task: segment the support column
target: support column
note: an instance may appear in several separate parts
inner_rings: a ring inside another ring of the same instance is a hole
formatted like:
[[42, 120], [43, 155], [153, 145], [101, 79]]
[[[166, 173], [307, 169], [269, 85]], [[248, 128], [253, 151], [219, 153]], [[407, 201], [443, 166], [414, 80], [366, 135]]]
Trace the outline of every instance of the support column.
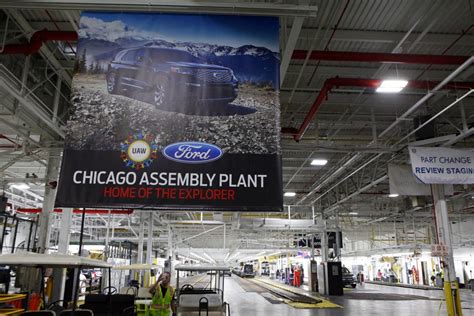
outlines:
[[226, 247], [226, 225], [224, 221], [223, 230], [223, 248], [225, 251]]
[[59, 107], [59, 103], [61, 94], [61, 87], [62, 81], [60, 76], [58, 74], [56, 84], [54, 97], [53, 104], [53, 115], [52, 120], [55, 124], [57, 121]]
[[322, 211], [321, 217], [321, 221], [320, 221], [323, 226], [323, 230], [321, 234], [321, 252], [322, 262], [327, 262], [328, 258], [328, 241], [327, 234], [326, 221], [324, 218], [324, 214]]
[[[144, 216], [143, 212], [140, 212], [139, 219], [140, 223], [139, 225], [138, 250], [137, 259], [137, 263], [140, 264], [144, 263], [144, 258], [143, 254], [144, 248]], [[138, 281], [141, 286], [143, 286], [142, 283], [144, 271], [137, 271], [138, 273]]]
[[[106, 234], [104, 252], [104, 259], [107, 263], [109, 256], [110, 258], [110, 249], [109, 245], [110, 239], [109, 235], [110, 233], [110, 229], [112, 222], [112, 217], [111, 210], [109, 210], [107, 219], [106, 224]], [[111, 278], [109, 269], [105, 269], [104, 268], [102, 276], [101, 289], [101, 293], [106, 287], [111, 286], [110, 282]]]
[[399, 245], [398, 236], [396, 224], [396, 221], [394, 221], [394, 227], [395, 243], [397, 247]]
[[437, 230], [438, 242], [447, 246], [448, 250], [448, 256], [443, 257], [444, 267], [444, 289], [446, 300], [446, 307], [448, 316], [462, 316], [462, 312], [459, 289], [455, 273], [452, 243], [452, 236], [447, 206], [444, 189], [444, 185], [431, 185], [431, 186], [435, 208], [435, 218], [437, 226]]
[[105, 248], [105, 259], [107, 260], [110, 256], [109, 246], [110, 236], [109, 238], [111, 224], [112, 222], [111, 210], [109, 210], [108, 213], [108, 215], [106, 223], [106, 229]]
[[[328, 294], [327, 283], [327, 273], [328, 251], [328, 244], [327, 229], [326, 225], [327, 225], [326, 221], [324, 217], [324, 213], [322, 210], [321, 215], [321, 223], [323, 226], [323, 230], [321, 234], [321, 254], [322, 260], [321, 265], [324, 266], [323, 269], [318, 269], [318, 273], [324, 273], [324, 277], [321, 279], [324, 279], [323, 285], [318, 282], [318, 290], [320, 294], [326, 295]], [[318, 277], [318, 281], [322, 278]]]
[[[172, 230], [170, 225], [168, 225], [168, 247], [167, 251], [168, 259], [168, 267], [165, 266], [165, 271], [171, 272], [172, 270], [173, 254], [172, 233], [173, 235]], [[173, 277], [173, 274], [170, 275]]]
[[[58, 254], [67, 254], [69, 246], [71, 233], [70, 232], [72, 223], [73, 209], [71, 208], [63, 208], [61, 215], [61, 222], [58, 240], [59, 240], [58, 247]], [[54, 270], [53, 279], [53, 290], [52, 297], [50, 300], [50, 302], [64, 299], [64, 294], [66, 277], [67, 269], [63, 269], [59, 268]]]
[[143, 212], [140, 212], [139, 220], [140, 220], [139, 228], [138, 251], [137, 263], [141, 264], [144, 263], [143, 257], [144, 241], [144, 216]]
[[148, 231], [147, 240], [147, 256], [146, 256], [148, 265], [149, 264], [152, 264], [153, 244], [153, 212], [150, 212], [149, 215]]
[[[314, 255], [315, 257], [315, 247], [314, 242], [315, 236], [313, 233], [310, 238], [311, 238], [311, 260], [313, 261], [315, 260]], [[317, 223], [317, 221], [315, 217], [315, 207], [313, 204], [311, 208], [312, 212], [312, 221], [315, 226]], [[311, 271], [310, 272], [311, 274]]]
[[39, 253], [43, 253], [49, 248], [50, 234], [50, 222], [51, 216], [53, 212], [56, 193], [56, 188], [54, 188], [48, 183], [52, 182], [57, 181], [58, 177], [60, 161], [60, 151], [51, 149], [49, 153], [46, 175], [45, 191], [42, 210], [39, 217], [39, 228], [38, 243]]
[[[153, 216], [153, 212], [149, 212], [148, 228], [147, 239], [147, 244], [146, 263], [149, 264], [153, 264]], [[151, 275], [149, 271], [144, 274], [144, 282], [143, 286], [147, 287], [151, 285]], [[143, 219], [145, 218], [145, 214], [143, 214]], [[142, 273], [144, 273], [143, 270]]]
[[341, 249], [342, 243], [341, 236], [340, 232], [341, 232], [340, 226], [339, 213], [340, 212], [336, 211], [336, 244], [334, 248], [335, 256], [339, 262], [341, 259]]

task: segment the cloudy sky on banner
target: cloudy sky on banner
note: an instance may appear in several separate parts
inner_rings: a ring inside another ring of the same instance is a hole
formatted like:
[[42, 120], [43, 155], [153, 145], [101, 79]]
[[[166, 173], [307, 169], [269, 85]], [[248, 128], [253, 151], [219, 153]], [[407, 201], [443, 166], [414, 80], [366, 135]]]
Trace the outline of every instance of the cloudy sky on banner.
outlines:
[[128, 14], [116, 13], [84, 12], [81, 18], [81, 25], [80, 36], [114, 42], [120, 38], [131, 38], [147, 40], [187, 41], [197, 43], [201, 42], [210, 44], [225, 45], [236, 47], [247, 45], [262, 46], [275, 52], [279, 51], [279, 37], [278, 33], [279, 27], [278, 18], [270, 17], [200, 15], [167, 14], [127, 13]]

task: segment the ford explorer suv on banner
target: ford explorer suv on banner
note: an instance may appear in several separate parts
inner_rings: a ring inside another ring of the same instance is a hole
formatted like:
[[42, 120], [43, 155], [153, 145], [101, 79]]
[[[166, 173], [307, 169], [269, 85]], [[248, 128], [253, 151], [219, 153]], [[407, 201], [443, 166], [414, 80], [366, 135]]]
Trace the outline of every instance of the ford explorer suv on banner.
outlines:
[[108, 93], [117, 94], [125, 92], [127, 96], [134, 97], [134, 93], [127, 92], [143, 92], [152, 94], [152, 103], [159, 108], [170, 107], [174, 105], [169, 102], [184, 104], [192, 103], [196, 101], [204, 101], [211, 103], [227, 104], [233, 101], [237, 96], [238, 82], [230, 68], [205, 63], [188, 52], [172, 49], [149, 46], [127, 49], [120, 51], [109, 65], [106, 78]]

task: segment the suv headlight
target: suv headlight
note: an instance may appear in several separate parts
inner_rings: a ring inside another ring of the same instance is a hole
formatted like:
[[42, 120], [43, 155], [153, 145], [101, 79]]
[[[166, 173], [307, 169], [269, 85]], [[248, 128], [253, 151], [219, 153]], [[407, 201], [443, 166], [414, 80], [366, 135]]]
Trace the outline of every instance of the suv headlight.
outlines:
[[230, 69], [230, 73], [233, 81], [237, 82], [238, 80], [235, 76], [233, 70]]
[[193, 74], [192, 70], [188, 68], [174, 67], [172, 67], [170, 68], [171, 72], [182, 74], [190, 75]]

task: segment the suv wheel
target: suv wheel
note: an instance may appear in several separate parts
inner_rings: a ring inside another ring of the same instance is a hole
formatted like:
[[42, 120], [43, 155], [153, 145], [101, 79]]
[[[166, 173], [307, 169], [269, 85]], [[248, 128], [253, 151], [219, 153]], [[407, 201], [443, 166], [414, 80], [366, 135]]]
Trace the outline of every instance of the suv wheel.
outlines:
[[112, 72], [107, 75], [107, 89], [108, 93], [113, 94], [118, 94], [119, 90], [119, 85], [120, 79], [118, 75], [114, 72]]
[[169, 95], [168, 85], [167, 84], [166, 79], [159, 79], [155, 84], [153, 92], [153, 102], [155, 106], [159, 108], [163, 108], [167, 106]]

